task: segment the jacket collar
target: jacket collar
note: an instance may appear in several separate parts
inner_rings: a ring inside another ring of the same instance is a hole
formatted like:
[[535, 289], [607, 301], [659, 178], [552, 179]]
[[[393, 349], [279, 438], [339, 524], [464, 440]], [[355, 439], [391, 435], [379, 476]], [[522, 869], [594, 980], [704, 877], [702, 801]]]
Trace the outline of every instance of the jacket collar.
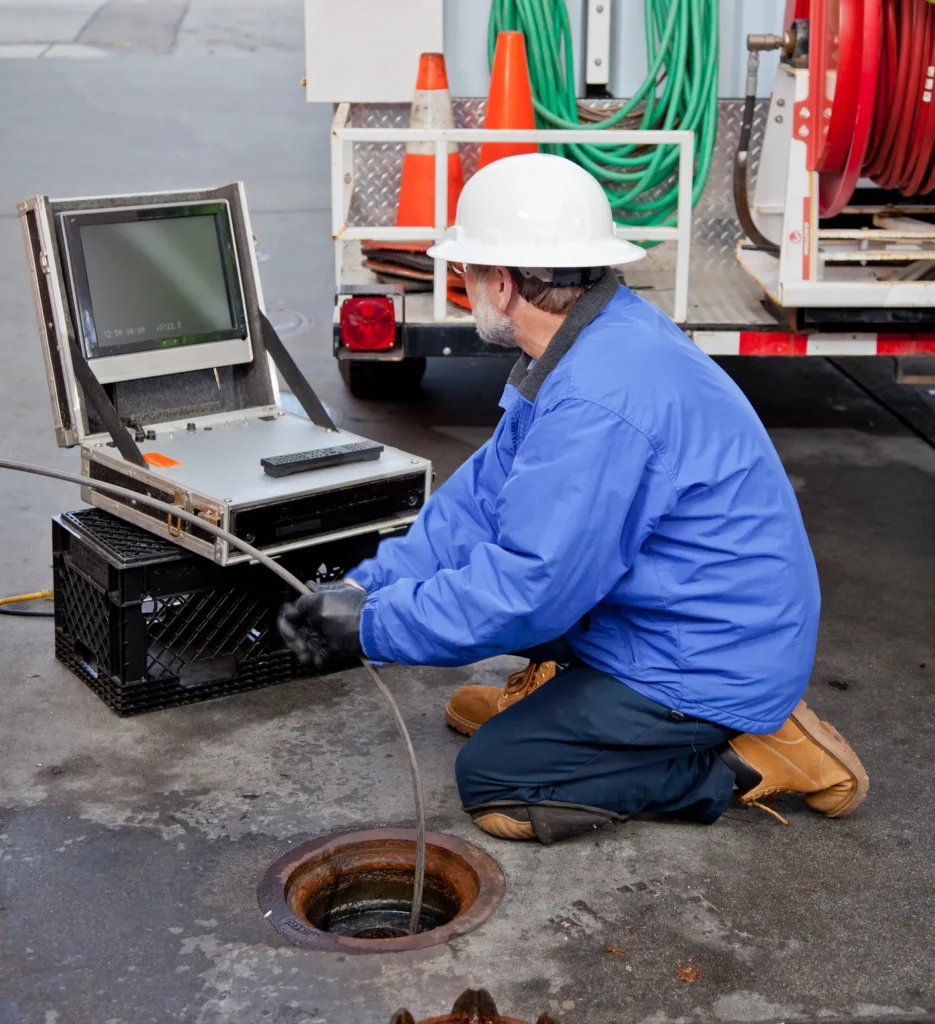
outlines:
[[530, 402], [534, 402], [541, 386], [547, 377], [571, 348], [581, 332], [600, 314], [617, 291], [619, 283], [613, 270], [607, 266], [602, 277], [575, 304], [552, 338], [540, 359], [529, 369], [531, 358], [524, 353], [514, 366], [507, 383], [517, 389], [520, 395]]

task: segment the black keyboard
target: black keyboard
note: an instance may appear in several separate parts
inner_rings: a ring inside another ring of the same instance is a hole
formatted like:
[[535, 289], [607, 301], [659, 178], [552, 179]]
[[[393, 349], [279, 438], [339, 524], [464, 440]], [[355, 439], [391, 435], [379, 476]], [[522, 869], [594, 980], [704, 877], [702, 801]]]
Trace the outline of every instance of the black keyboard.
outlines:
[[275, 456], [261, 459], [261, 464], [266, 474], [275, 477], [282, 477], [302, 472], [350, 463], [378, 460], [385, 447], [372, 441], [362, 441], [338, 446]]

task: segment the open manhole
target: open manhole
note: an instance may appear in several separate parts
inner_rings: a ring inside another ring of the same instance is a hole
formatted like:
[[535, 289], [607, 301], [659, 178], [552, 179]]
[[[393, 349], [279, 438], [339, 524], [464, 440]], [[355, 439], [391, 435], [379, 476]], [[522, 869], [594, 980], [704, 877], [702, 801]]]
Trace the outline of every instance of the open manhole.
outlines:
[[504, 878], [497, 863], [479, 848], [449, 835], [429, 832], [426, 837], [426, 874], [419, 933], [408, 935], [416, 850], [414, 829], [376, 829], [323, 837], [309, 842], [284, 855], [271, 866], [258, 889], [258, 902], [264, 915], [281, 934], [300, 945], [318, 950], [354, 953], [396, 952], [441, 944], [478, 927], [497, 909], [505, 890]]

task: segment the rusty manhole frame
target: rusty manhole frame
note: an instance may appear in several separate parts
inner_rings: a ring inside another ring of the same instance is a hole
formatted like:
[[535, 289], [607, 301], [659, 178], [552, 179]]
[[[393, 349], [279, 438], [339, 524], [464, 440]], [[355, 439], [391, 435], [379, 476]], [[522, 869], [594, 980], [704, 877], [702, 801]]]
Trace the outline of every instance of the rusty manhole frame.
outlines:
[[477, 896], [449, 922], [431, 930], [408, 936], [383, 939], [362, 939], [323, 931], [298, 917], [289, 905], [288, 892], [302, 869], [340, 858], [343, 850], [350, 859], [357, 855], [362, 844], [372, 845], [375, 865], [415, 868], [415, 829], [378, 828], [368, 830], [331, 834], [310, 841], [286, 853], [269, 868], [257, 889], [257, 899], [264, 916], [281, 935], [300, 946], [318, 951], [363, 954], [400, 952], [440, 945], [475, 929], [488, 919], [500, 905], [505, 891], [505, 879], [497, 862], [479, 847], [447, 834], [432, 832], [426, 834], [426, 871], [452, 884], [450, 877], [440, 870], [439, 860], [459, 859], [476, 883]]
[[[407, 1009], [401, 1009], [394, 1014], [388, 1024], [529, 1024], [514, 1018], [501, 1016], [492, 997], [485, 989], [468, 989], [455, 1001], [450, 1014], [417, 1021]], [[542, 1013], [535, 1024], [555, 1024], [554, 1020], [546, 1013]]]

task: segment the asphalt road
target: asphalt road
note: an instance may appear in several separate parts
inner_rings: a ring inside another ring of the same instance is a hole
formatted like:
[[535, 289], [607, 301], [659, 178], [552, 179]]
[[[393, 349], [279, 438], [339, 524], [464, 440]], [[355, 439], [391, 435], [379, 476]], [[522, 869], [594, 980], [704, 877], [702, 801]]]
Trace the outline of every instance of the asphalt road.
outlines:
[[[467, 984], [488, 986], [504, 1013], [532, 1020], [545, 1010], [567, 1022], [692, 1022], [842, 1019], [923, 1019], [935, 1009], [932, 970], [935, 719], [932, 710], [935, 451], [825, 360], [725, 361], [767, 424], [796, 488], [819, 564], [824, 597], [822, 632], [809, 701], [847, 736], [866, 763], [873, 787], [866, 805], [848, 821], [825, 821], [791, 798], [778, 802], [789, 827], [756, 810], [733, 809], [711, 828], [642, 819], [556, 848], [501, 844], [475, 832], [458, 808], [451, 765], [462, 740], [443, 726], [442, 709], [452, 687], [468, 681], [498, 682], [515, 661], [504, 658], [459, 670], [388, 670], [420, 755], [431, 826], [473, 840], [498, 858], [508, 878], [505, 904], [481, 930], [437, 950], [375, 959], [313, 954], [289, 946], [261, 919], [253, 892], [268, 864], [295, 843], [328, 830], [410, 820], [410, 790], [395, 730], [361, 671], [129, 719], [118, 719], [52, 657], [51, 626], [44, 620], [0, 619], [4, 656], [0, 672], [0, 1024], [140, 1024], [173, 1020], [215, 1024], [384, 1024], [401, 1004], [420, 1017], [443, 1013]], [[32, 193], [75, 195], [245, 181], [263, 256], [260, 270], [274, 321], [301, 326], [286, 341], [343, 425], [433, 459], [442, 479], [491, 433], [506, 367], [500, 361], [432, 365], [416, 403], [376, 405], [350, 399], [329, 355], [331, 295], [326, 111], [302, 103], [300, 53], [258, 45], [256, 54], [234, 58], [182, 52], [82, 60], [0, 59], [2, 172], [0, 176], [1, 452], [25, 460], [74, 468], [76, 455], [55, 449], [14, 203]], [[80, 502], [69, 488], [36, 479], [4, 477], [0, 579], [7, 594], [50, 583], [49, 519]], [[701, 972], [690, 984], [676, 973], [686, 966]]]

